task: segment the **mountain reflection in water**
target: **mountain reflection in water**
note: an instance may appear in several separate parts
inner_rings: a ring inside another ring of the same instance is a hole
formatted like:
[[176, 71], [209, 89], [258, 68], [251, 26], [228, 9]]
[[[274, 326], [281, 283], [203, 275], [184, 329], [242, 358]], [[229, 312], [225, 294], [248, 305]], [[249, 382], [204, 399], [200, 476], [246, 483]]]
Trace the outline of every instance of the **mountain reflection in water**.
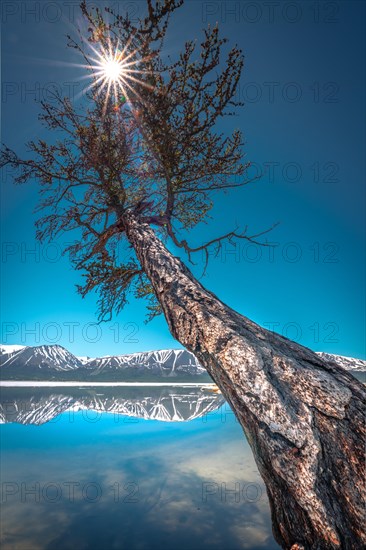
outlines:
[[33, 424], [40, 425], [52, 420], [63, 412], [92, 411], [99, 413], [111, 413], [124, 416], [168, 422], [175, 421], [188, 421], [202, 417], [217, 409], [223, 405], [224, 399], [220, 394], [216, 394], [210, 389], [203, 387], [143, 387], [89, 388], [60, 387], [52, 388], [42, 388], [32, 387], [28, 388], [10, 387], [1, 388], [0, 422], [4, 423], [15, 422], [23, 424]]
[[132, 550], [188, 549], [197, 550], [274, 550], [279, 548], [273, 538], [269, 505], [265, 487], [256, 467], [249, 445], [235, 416], [222, 396], [205, 387], [1, 387], [0, 426], [2, 449], [1, 473], [2, 479], [1, 548], [5, 550], [117, 550], [125, 548]]

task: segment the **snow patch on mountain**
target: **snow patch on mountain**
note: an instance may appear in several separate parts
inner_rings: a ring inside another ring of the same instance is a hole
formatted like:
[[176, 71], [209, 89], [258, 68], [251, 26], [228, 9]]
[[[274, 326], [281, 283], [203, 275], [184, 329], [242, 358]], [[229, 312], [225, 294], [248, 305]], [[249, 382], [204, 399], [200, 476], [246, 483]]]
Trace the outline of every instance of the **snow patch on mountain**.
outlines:
[[88, 362], [93, 360], [96, 358], [92, 358], [88, 356], [77, 356], [77, 359], [84, 365], [88, 363]]
[[331, 354], [323, 352], [317, 352], [318, 355], [323, 359], [335, 362], [346, 370], [352, 371], [365, 372], [366, 370], [366, 361], [360, 359], [339, 355]]
[[25, 348], [26, 346], [21, 345], [1, 344], [0, 345], [0, 355], [4, 354], [8, 354], [13, 353], [20, 350]]

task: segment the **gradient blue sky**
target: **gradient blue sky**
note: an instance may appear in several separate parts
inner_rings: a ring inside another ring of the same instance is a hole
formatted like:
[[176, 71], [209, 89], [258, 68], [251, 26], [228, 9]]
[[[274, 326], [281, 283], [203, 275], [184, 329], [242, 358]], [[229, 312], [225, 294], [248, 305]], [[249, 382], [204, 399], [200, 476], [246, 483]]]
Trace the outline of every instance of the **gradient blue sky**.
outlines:
[[[218, 21], [223, 34], [243, 49], [246, 63], [239, 94], [245, 104], [236, 117], [223, 122], [222, 129], [240, 127], [245, 133], [247, 158], [255, 164], [251, 174], [265, 170], [261, 181], [232, 194], [218, 197], [211, 224], [196, 232], [193, 237], [197, 243], [231, 229], [237, 223], [248, 226], [250, 231], [257, 232], [277, 221], [282, 223], [267, 238], [278, 247], [256, 249], [242, 242], [235, 252], [230, 246], [217, 259], [213, 258], [202, 282], [230, 306], [259, 323], [316, 350], [365, 358], [365, 249], [364, 245], [365, 169], [365, 71], [364, 26], [365, 4], [361, 2], [211, 2], [189, 1], [175, 15], [166, 48], [174, 56], [186, 39], [200, 37], [201, 28]], [[163, 317], [144, 325], [145, 305], [133, 299], [123, 312], [110, 323], [96, 328], [96, 299], [92, 296], [82, 300], [74, 288], [78, 278], [66, 258], [60, 258], [61, 247], [69, 238], [38, 248], [36, 255], [25, 252], [36, 248], [33, 210], [37, 202], [37, 183], [15, 187], [7, 170], [2, 171], [2, 342], [35, 345], [39, 343], [60, 343], [78, 355], [104, 355], [180, 346], [170, 335]], [[75, 53], [66, 48], [65, 34], [71, 32], [77, 21], [77, 3], [20, 1], [2, 3], [2, 141], [23, 155], [26, 140], [47, 136], [37, 120], [40, 98], [47, 97], [47, 89], [55, 84], [67, 95], [82, 90], [81, 71], [64, 63], [77, 61]], [[143, 2], [122, 2], [117, 5], [122, 12], [128, 5], [131, 17], [143, 13]], [[197, 265], [192, 268], [199, 277], [202, 272], [202, 257], [196, 257]]]

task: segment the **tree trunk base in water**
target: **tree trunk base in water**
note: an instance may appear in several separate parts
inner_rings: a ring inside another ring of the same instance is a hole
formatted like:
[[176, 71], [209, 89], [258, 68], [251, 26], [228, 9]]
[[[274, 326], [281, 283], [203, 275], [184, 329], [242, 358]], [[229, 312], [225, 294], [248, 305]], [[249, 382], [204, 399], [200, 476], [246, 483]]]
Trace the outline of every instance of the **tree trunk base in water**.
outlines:
[[276, 539], [283, 548], [294, 550], [341, 549], [361, 549], [366, 545], [365, 522], [365, 413], [366, 395], [363, 385], [335, 363], [325, 361], [310, 350], [274, 333], [269, 332], [228, 307], [199, 283], [179, 259], [171, 255], [149, 226], [140, 222], [131, 212], [124, 220], [127, 235], [152, 285], [163, 310], [173, 336], [185, 347], [193, 353], [210, 374], [232, 407], [250, 443], [257, 465], [266, 485], [272, 513], [273, 530]]

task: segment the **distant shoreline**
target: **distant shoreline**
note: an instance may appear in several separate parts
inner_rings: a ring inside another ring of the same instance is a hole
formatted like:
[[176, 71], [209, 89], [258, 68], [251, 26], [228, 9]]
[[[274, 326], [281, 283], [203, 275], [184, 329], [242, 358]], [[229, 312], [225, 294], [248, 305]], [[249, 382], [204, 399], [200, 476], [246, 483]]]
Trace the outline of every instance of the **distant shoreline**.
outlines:
[[160, 382], [82, 382], [64, 381], [60, 382], [56, 381], [0, 381], [0, 387], [83, 387], [87, 386], [94, 387], [121, 387], [125, 386], [130, 387], [141, 387], [145, 386], [154, 387], [166, 386], [171, 387], [177, 387], [175, 386], [187, 387], [215, 386], [215, 384], [207, 382], [205, 383], [188, 383]]

